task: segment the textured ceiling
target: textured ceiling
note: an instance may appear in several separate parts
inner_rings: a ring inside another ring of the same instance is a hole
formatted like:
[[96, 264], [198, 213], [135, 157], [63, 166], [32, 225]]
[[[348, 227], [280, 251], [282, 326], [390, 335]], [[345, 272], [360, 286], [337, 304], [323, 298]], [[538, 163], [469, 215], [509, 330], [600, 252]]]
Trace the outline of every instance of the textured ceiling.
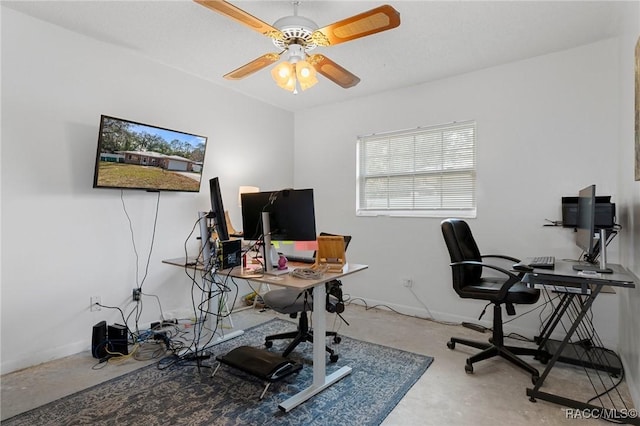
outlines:
[[[625, 9], [624, 2], [538, 1], [395, 1], [387, 2], [399, 11], [402, 21], [398, 28], [335, 46], [317, 48], [313, 53], [322, 53], [362, 79], [360, 85], [345, 90], [320, 75], [318, 85], [296, 95], [278, 88], [272, 80], [268, 68], [239, 81], [229, 81], [222, 78], [224, 74], [268, 52], [277, 52], [270, 39], [189, 0], [153, 1], [3, 1], [2, 5], [101, 41], [133, 50], [146, 57], [290, 111], [296, 111], [417, 84], [570, 48], [615, 36]], [[302, 1], [298, 13], [315, 21], [320, 27], [381, 5], [385, 1]], [[293, 14], [292, 1], [230, 1], [270, 25], [280, 17]]]

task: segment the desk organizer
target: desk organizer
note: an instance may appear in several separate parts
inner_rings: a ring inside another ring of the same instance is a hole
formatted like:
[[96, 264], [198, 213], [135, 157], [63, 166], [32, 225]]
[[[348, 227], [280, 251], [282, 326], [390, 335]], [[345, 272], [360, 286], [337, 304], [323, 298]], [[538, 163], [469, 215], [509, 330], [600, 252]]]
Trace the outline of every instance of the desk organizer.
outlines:
[[346, 263], [345, 250], [345, 240], [343, 236], [320, 236], [317, 238], [318, 248], [316, 254], [316, 266], [326, 267], [329, 272], [334, 272], [341, 273]]

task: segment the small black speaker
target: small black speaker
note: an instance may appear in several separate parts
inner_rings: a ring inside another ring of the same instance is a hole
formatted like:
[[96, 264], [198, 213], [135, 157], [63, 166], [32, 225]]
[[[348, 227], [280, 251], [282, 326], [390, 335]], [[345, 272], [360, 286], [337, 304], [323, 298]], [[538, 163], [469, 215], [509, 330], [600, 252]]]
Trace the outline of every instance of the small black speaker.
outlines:
[[104, 358], [107, 354], [106, 350], [107, 340], [107, 328], [106, 321], [101, 321], [93, 326], [92, 337], [92, 344], [91, 348], [92, 352], [92, 356], [99, 359]]
[[108, 347], [109, 351], [116, 354], [110, 354], [114, 356], [123, 355], [128, 355], [128, 346], [127, 329], [125, 326], [118, 324], [109, 325], [107, 330], [108, 342], [109, 342]]

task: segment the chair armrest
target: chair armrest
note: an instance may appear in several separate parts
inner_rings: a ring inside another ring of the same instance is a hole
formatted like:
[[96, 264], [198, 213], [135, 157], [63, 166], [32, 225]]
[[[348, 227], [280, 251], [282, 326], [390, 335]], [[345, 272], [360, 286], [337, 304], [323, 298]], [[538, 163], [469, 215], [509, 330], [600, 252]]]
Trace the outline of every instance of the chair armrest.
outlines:
[[509, 277], [501, 287], [498, 293], [498, 299], [503, 300], [506, 298], [508, 290], [515, 284], [521, 281], [521, 280], [524, 275], [523, 271], [517, 275], [506, 269], [493, 265], [482, 262], [476, 261], [463, 261], [459, 262], [455, 262], [450, 264], [450, 266], [454, 266], [473, 265], [484, 267], [498, 271]]
[[489, 255], [481, 255], [481, 258], [496, 258], [503, 259], [507, 260], [512, 261], [515, 263], [518, 263], [522, 260], [517, 258], [505, 255], [495, 254], [491, 254]]

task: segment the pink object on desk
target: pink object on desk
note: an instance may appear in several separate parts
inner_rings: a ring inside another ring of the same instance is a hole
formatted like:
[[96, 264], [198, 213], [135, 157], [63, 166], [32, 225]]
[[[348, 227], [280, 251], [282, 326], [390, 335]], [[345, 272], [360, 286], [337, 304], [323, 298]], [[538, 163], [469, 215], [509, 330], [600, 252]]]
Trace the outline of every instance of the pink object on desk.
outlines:
[[287, 260], [285, 256], [281, 255], [280, 254], [278, 261], [278, 270], [282, 270], [287, 269]]
[[316, 251], [318, 246], [317, 241], [295, 241], [294, 246], [295, 250], [304, 251]]

